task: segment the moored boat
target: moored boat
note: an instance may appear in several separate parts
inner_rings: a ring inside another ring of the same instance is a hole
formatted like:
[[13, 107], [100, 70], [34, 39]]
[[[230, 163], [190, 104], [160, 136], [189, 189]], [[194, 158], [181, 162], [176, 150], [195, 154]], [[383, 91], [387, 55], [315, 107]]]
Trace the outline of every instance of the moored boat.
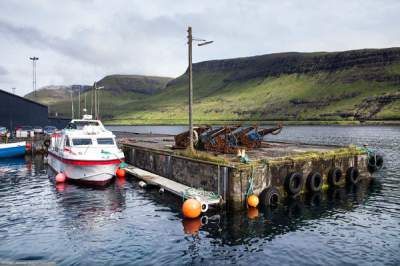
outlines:
[[18, 142], [16, 143], [12, 143], [0, 144], [0, 158], [4, 158], [17, 157], [24, 156], [26, 152], [26, 142]]
[[90, 116], [86, 115], [83, 119], [78, 120], [76, 119], [72, 120], [66, 128], [59, 133], [51, 135], [51, 142], [48, 151], [48, 163], [56, 172], [64, 174], [68, 180], [75, 181], [80, 183], [98, 185], [105, 185], [110, 182], [115, 175], [117, 169], [124, 160], [124, 154], [116, 145], [115, 135], [110, 131], [106, 130], [100, 120], [92, 120]]

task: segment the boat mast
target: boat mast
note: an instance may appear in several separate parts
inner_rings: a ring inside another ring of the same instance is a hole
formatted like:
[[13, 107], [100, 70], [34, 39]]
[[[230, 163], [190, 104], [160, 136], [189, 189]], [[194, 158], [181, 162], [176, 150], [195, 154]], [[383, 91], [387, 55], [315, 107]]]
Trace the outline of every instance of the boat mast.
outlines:
[[74, 109], [73, 96], [73, 92], [71, 87], [71, 118], [74, 119]]

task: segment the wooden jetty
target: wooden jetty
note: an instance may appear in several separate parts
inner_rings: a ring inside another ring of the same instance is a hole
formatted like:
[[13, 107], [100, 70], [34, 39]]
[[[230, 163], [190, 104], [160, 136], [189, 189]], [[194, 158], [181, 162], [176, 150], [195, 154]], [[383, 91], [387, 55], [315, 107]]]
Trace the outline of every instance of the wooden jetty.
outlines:
[[190, 198], [195, 198], [203, 204], [212, 205], [219, 205], [222, 199], [218, 196], [211, 192], [202, 190], [195, 189], [167, 178], [160, 176], [155, 174], [133, 166], [129, 165], [124, 168], [128, 174], [133, 176], [146, 182], [147, 184], [156, 186], [164, 189], [169, 192], [185, 199]]

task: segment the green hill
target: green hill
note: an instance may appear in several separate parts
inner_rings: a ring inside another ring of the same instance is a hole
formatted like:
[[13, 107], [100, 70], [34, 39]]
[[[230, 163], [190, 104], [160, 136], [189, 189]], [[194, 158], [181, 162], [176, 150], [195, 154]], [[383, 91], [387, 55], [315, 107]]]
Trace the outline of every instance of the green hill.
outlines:
[[[337, 121], [348, 120], [400, 120], [400, 48], [389, 48], [387, 49], [369, 49], [340, 52], [296, 53], [283, 53], [241, 58], [209, 61], [198, 63], [193, 65], [194, 85], [194, 118], [197, 123], [232, 120], [236, 121], [299, 120]], [[131, 90], [118, 90], [116, 95], [114, 88], [101, 92], [103, 118], [110, 124], [161, 123], [187, 123], [187, 72], [181, 76], [170, 81], [164, 88], [144, 94], [141, 89]], [[55, 105], [56, 108], [68, 109], [70, 105]]]

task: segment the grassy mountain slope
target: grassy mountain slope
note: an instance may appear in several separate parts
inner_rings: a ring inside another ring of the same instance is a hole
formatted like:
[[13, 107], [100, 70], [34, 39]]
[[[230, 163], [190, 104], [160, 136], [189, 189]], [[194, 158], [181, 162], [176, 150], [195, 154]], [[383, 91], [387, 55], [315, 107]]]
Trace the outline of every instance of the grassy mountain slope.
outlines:
[[[97, 87], [104, 87], [99, 91], [100, 99], [100, 108], [104, 119], [110, 119], [115, 110], [123, 110], [122, 106], [132, 104], [136, 101], [140, 101], [148, 96], [155, 94], [163, 90], [172, 78], [163, 77], [132, 75], [109, 75], [97, 82]], [[71, 117], [71, 100], [70, 91], [73, 90], [73, 94], [75, 113], [78, 113], [78, 86], [50, 86], [42, 88], [37, 91], [36, 98], [32, 92], [24, 97], [32, 99], [45, 104], [49, 105], [52, 116], [57, 112], [60, 117]], [[83, 110], [86, 98], [86, 107], [90, 112], [93, 94], [92, 93], [92, 86], [84, 86], [81, 92], [81, 107]]]
[[[210, 122], [230, 120], [344, 120], [374, 120], [381, 119], [400, 120], [400, 48], [391, 48], [387, 49], [369, 49], [329, 53], [324, 52], [314, 53], [284, 53], [232, 59], [208, 61], [194, 64], [194, 117], [196, 122]], [[121, 89], [118, 75], [114, 77], [113, 85], [101, 92], [101, 103], [102, 117], [108, 124], [163, 123], [187, 123], [187, 73], [173, 80], [165, 80], [161, 89], [153, 90], [139, 83], [134, 89]], [[71, 106], [68, 102], [59, 102], [52, 107], [67, 115]]]
[[80, 88], [82, 93], [90, 89], [92, 87], [85, 85], [78, 85], [64, 86], [51, 85], [40, 88], [36, 93], [36, 97], [34, 91], [24, 96], [31, 100], [37, 101], [43, 104], [49, 105], [53, 105], [67, 101], [70, 101], [71, 97], [71, 91], [72, 89], [73, 95], [77, 95]]
[[[400, 119], [400, 48], [375, 49], [330, 53], [285, 53], [243, 58], [203, 62], [194, 65], [194, 116], [196, 121], [247, 120], [357, 120]], [[133, 105], [126, 105], [123, 112], [116, 111], [110, 122], [116, 124], [139, 123], [187, 123], [187, 73], [169, 83], [166, 89]]]

